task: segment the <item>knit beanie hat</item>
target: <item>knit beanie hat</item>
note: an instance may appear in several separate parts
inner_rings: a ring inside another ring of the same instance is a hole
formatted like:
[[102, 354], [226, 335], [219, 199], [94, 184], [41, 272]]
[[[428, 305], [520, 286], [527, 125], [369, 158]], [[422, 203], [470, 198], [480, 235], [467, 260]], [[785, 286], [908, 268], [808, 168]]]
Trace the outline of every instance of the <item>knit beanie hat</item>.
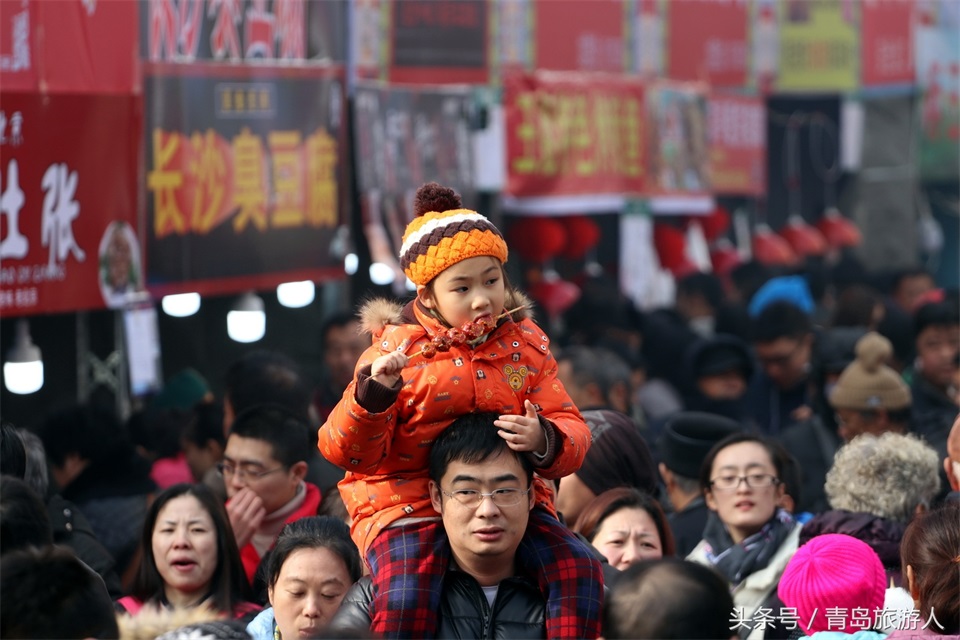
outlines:
[[825, 534], [814, 538], [798, 549], [785, 568], [778, 586], [778, 594], [785, 606], [796, 610], [799, 625], [808, 634], [823, 631], [850, 633], [873, 628], [877, 610], [883, 609], [886, 587], [886, 576], [882, 563], [876, 553], [864, 542], [851, 536], [840, 534]]
[[461, 261], [478, 256], [491, 256], [504, 263], [508, 256], [507, 246], [502, 234], [487, 218], [474, 211], [461, 208], [460, 196], [452, 190], [435, 183], [428, 183], [418, 189], [415, 200], [414, 212], [417, 217], [409, 223], [405, 231], [399, 257], [401, 267], [409, 279], [416, 285], [425, 285], [444, 270]]
[[830, 405], [834, 408], [861, 410], [872, 410], [877, 409], [894, 410], [908, 408], [912, 403], [912, 396], [909, 388], [898, 373], [883, 363], [891, 357], [893, 352], [892, 345], [888, 339], [875, 332], [870, 332], [862, 337], [856, 344], [855, 350], [856, 358], [841, 374], [829, 397]]

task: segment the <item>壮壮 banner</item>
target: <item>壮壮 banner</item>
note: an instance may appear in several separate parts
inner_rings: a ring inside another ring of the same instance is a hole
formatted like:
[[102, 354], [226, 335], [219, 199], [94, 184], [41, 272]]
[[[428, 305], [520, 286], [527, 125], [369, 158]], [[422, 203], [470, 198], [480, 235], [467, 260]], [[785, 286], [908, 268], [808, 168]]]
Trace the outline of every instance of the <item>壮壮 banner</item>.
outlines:
[[766, 118], [764, 101], [760, 98], [712, 93], [707, 100], [707, 126], [710, 154], [710, 179], [711, 189], [715, 194], [761, 196], [766, 192]]
[[860, 3], [862, 27], [861, 32], [861, 57], [862, 61], [861, 80], [864, 87], [913, 84], [915, 77], [915, 67], [913, 57], [913, 31], [916, 0], [867, 0]]
[[700, 81], [708, 83], [714, 87], [746, 87], [748, 75], [748, 4], [744, 1], [684, 0], [667, 3], [668, 42], [667, 77], [673, 80]]
[[644, 85], [638, 77], [542, 71], [530, 74], [510, 74], [504, 81], [504, 99], [507, 152], [507, 195], [518, 198], [551, 196], [638, 195], [643, 193], [645, 181], [646, 109]]
[[488, 2], [484, 0], [394, 0], [389, 3], [392, 13], [390, 22], [391, 34], [391, 49], [389, 76], [390, 82], [422, 84], [485, 84], [488, 79]]
[[141, 99], [136, 96], [83, 94], [79, 93], [42, 95], [38, 93], [4, 91], [0, 96], [0, 213], [4, 228], [0, 246], [0, 313], [3, 317], [67, 312], [123, 306], [130, 293], [142, 292], [143, 270], [137, 227], [137, 196], [143, 112]]
[[341, 220], [344, 118], [343, 73], [341, 68], [300, 67], [292, 68], [160, 63], [145, 65], [146, 103], [146, 237], [148, 288], [157, 295], [187, 291], [215, 294], [270, 287], [291, 280], [320, 280], [343, 276], [341, 259], [330, 248]]
[[[138, 4], [142, 5], [140, 24], [141, 55], [144, 60], [186, 63], [209, 61], [239, 62], [245, 60], [272, 61], [305, 61], [340, 62], [345, 61], [348, 2], [344, 0], [150, 0]], [[114, 1], [104, 2], [98, 4], [126, 4]]]
[[138, 2], [71, 0], [46, 1], [40, 0], [1, 0], [0, 5], [0, 87], [5, 91], [42, 91], [46, 93], [89, 93], [132, 94], [140, 91], [140, 71], [137, 56], [137, 30], [138, 10], [147, 4]]
[[858, 21], [859, 3], [846, 0], [806, 0], [801, 2], [777, 3], [780, 14], [779, 27], [779, 65], [776, 86], [780, 91], [853, 91], [859, 86], [859, 42]]
[[463, 196], [464, 206], [473, 206], [473, 162], [470, 132], [470, 118], [473, 111], [473, 95], [466, 87], [403, 87], [360, 83], [355, 88], [353, 104], [357, 181], [361, 196], [363, 225], [373, 261], [390, 266], [402, 283], [403, 276], [397, 258], [405, 225], [412, 219], [412, 203], [415, 192], [424, 183], [434, 181], [454, 189]]

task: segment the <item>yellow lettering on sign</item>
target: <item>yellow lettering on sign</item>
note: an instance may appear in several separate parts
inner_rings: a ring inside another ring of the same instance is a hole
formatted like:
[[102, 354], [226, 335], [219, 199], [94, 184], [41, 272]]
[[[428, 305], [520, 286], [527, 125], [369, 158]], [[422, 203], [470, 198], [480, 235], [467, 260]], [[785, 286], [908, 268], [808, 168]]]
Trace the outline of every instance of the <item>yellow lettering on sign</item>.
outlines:
[[512, 162], [514, 172], [523, 174], [536, 172], [538, 164], [536, 155], [537, 141], [537, 131], [538, 108], [535, 93], [526, 92], [518, 96], [516, 105], [521, 115], [521, 121], [516, 128], [516, 138], [520, 141], [522, 150], [518, 157], [514, 158]]
[[161, 129], [155, 129], [153, 133], [153, 164], [155, 168], [147, 175], [147, 188], [154, 192], [154, 233], [157, 238], [161, 238], [171, 233], [184, 234], [187, 228], [185, 219], [177, 204], [176, 191], [183, 185], [183, 173], [172, 168], [173, 163], [179, 149], [179, 134], [173, 133], [167, 136], [165, 140]]
[[[233, 140], [233, 152], [235, 171], [235, 194], [234, 199], [239, 208], [233, 223], [235, 232], [242, 232], [250, 222], [261, 232], [267, 228], [267, 217], [264, 172], [265, 157], [262, 143], [260, 138], [251, 134], [249, 128], [245, 127]], [[239, 91], [237, 95], [243, 95]]]
[[211, 128], [203, 135], [197, 132], [192, 135], [190, 141], [193, 153], [193, 157], [188, 165], [188, 172], [195, 180], [197, 185], [194, 191], [190, 218], [192, 230], [204, 235], [209, 232], [215, 224], [225, 196], [226, 163], [217, 144], [217, 135]]
[[303, 178], [300, 149], [301, 135], [296, 131], [285, 131], [281, 132], [272, 132], [267, 136], [272, 158], [272, 170], [275, 199], [272, 217], [272, 226], [280, 228], [301, 227], [304, 223], [304, 199]]
[[338, 154], [336, 140], [328, 133], [322, 129], [307, 138], [306, 144], [307, 182], [307, 198], [306, 217], [308, 224], [317, 227], [334, 227], [338, 221], [337, 202], [338, 198], [337, 175], [336, 171]]

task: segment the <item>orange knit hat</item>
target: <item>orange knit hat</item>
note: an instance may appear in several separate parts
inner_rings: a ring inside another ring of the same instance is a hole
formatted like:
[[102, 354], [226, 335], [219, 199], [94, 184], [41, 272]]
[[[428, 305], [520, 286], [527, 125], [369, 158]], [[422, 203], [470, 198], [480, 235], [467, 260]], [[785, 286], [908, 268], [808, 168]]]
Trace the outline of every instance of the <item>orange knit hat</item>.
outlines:
[[411, 221], [405, 231], [399, 257], [401, 266], [407, 276], [417, 285], [425, 285], [444, 270], [461, 261], [478, 256], [492, 256], [502, 263], [507, 261], [508, 253], [507, 245], [500, 231], [485, 217], [474, 211], [466, 209], [452, 209], [443, 212], [429, 211]]

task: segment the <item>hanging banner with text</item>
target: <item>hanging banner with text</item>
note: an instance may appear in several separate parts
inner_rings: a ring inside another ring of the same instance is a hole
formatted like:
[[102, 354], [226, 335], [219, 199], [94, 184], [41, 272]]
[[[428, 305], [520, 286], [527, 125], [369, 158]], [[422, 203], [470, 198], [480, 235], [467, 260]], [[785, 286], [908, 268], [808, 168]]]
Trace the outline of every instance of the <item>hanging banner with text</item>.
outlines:
[[343, 276], [342, 261], [330, 247], [341, 218], [341, 199], [344, 161], [344, 102], [342, 69], [146, 64], [146, 177], [148, 286], [156, 296], [192, 290], [204, 294], [223, 294], [270, 287], [292, 280], [320, 280]]
[[129, 295], [143, 290], [143, 268], [137, 230], [137, 193], [143, 113], [139, 96], [96, 96], [85, 94], [45, 95], [4, 91], [0, 96], [0, 216], [3, 220], [0, 242], [0, 313], [3, 317], [67, 312], [123, 306]]
[[712, 191], [719, 195], [737, 195], [762, 196], [766, 191], [766, 118], [764, 102], [759, 98], [718, 94], [710, 94], [707, 104], [707, 125], [710, 154], [710, 182]]
[[919, 16], [915, 40], [916, 50], [917, 78], [922, 94], [920, 110], [921, 124], [919, 154], [920, 176], [927, 181], [955, 181], [960, 173], [960, 158], [957, 151], [960, 146], [960, 5], [954, 0], [927, 0], [919, 4]]
[[488, 3], [484, 0], [393, 0], [390, 4], [391, 10], [392, 46], [389, 78], [391, 82], [419, 84], [485, 84], [488, 78]]
[[665, 71], [665, 60], [667, 32], [667, 0], [628, 0], [628, 22], [630, 30], [630, 38], [628, 50], [629, 63], [628, 68], [646, 79], [661, 78]]
[[846, 0], [806, 0], [802, 2], [780, 3], [780, 62], [778, 71], [777, 88], [782, 91], [852, 91], [857, 88], [859, 79], [859, 44], [858, 21], [859, 3]]
[[532, 74], [512, 74], [505, 79], [503, 103], [506, 111], [507, 169], [507, 195], [515, 197], [568, 196], [643, 194], [645, 177], [646, 111], [644, 86], [639, 79], [625, 76], [555, 72], [539, 72]]
[[647, 88], [648, 122], [647, 154], [648, 162], [647, 192], [652, 195], [673, 196], [696, 196], [708, 194], [710, 188], [710, 155], [707, 123], [707, 105], [705, 85], [690, 83], [677, 83], [662, 81]]
[[5, 91], [26, 91], [131, 94], [140, 90], [140, 70], [136, 55], [138, 10], [148, 4], [139, 2], [72, 0], [45, 1], [31, 0], [1, 0], [0, 5], [0, 87]]
[[915, 79], [915, 66], [913, 58], [913, 31], [916, 0], [869, 0], [860, 3], [862, 25], [861, 34], [861, 54], [862, 66], [861, 79], [864, 87], [913, 84]]
[[667, 77], [673, 80], [700, 81], [715, 87], [743, 87], [747, 85], [748, 55], [748, 6], [744, 0], [684, 0], [667, 3], [668, 44]]
[[623, 0], [534, 0], [536, 43], [535, 68], [545, 70], [574, 71], [599, 71], [621, 73], [625, 72], [625, 28]]
[[[237, 62], [246, 60], [269, 61], [306, 61], [341, 62], [345, 61], [348, 0], [150, 0], [139, 3], [142, 7], [140, 22], [141, 57], [145, 60], [185, 63], [218, 61]], [[122, 4], [114, 1], [107, 2], [101, 0], [100, 4]]]
[[474, 207], [472, 150], [470, 142], [470, 122], [473, 100], [470, 90], [463, 87], [396, 87], [360, 83], [355, 88], [353, 111], [358, 173], [357, 180], [361, 195], [363, 224], [373, 261], [390, 266], [402, 283], [404, 278], [397, 259], [404, 229], [412, 217], [412, 203], [416, 190], [426, 182], [435, 181], [460, 193], [466, 207]]

